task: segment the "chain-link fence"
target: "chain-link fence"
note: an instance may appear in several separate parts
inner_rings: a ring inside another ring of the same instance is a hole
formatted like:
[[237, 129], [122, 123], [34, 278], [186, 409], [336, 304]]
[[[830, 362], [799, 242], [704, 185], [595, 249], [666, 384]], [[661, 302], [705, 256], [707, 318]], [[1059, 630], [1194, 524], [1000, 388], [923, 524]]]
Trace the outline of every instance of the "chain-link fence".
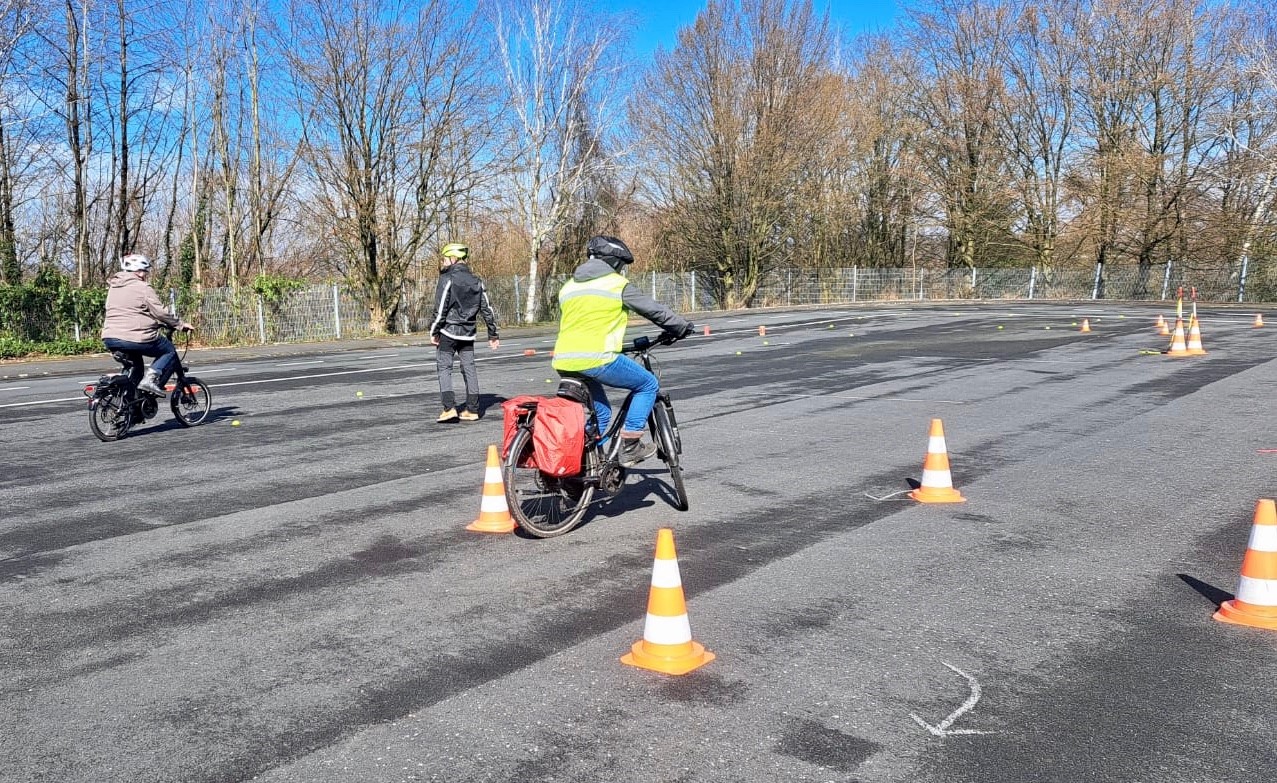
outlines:
[[[1277, 302], [1277, 274], [1265, 270], [1247, 277], [1238, 270], [1161, 265], [1146, 267], [1105, 267], [1102, 274], [1082, 269], [1004, 268], [964, 270], [857, 268], [773, 270], [763, 277], [749, 302], [754, 307], [849, 304], [857, 302], [951, 300], [1174, 300], [1180, 287], [1203, 302]], [[201, 341], [210, 344], [285, 343], [369, 336], [382, 332], [382, 324], [372, 324], [370, 312], [340, 285], [317, 285], [294, 292], [275, 303], [247, 290], [216, 289], [203, 292], [183, 318], [197, 324]], [[708, 274], [649, 272], [633, 276], [633, 282], [659, 301], [683, 313], [720, 309], [724, 293]], [[392, 332], [410, 333], [428, 330], [433, 308], [434, 279], [404, 286], [400, 306], [392, 318]], [[502, 326], [524, 322], [527, 276], [484, 278], [490, 298]], [[558, 317], [554, 296], [565, 277], [542, 282], [538, 320], [549, 323]], [[68, 332], [95, 334], [101, 323], [101, 313], [82, 318], [80, 324], [50, 324], [50, 333]], [[167, 292], [170, 303], [176, 306], [176, 293]]]

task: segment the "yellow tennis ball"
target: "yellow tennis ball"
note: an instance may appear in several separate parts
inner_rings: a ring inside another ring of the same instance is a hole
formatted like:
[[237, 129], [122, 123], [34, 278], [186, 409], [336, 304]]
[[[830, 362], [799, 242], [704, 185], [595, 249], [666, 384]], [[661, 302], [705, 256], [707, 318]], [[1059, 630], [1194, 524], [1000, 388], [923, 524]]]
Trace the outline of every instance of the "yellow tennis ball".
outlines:
[[736, 355], [740, 356], [743, 353], [740, 351], [736, 351]]
[[240, 426], [241, 422], [237, 419], [231, 422], [231, 426], [235, 426], [236, 427]]
[[356, 393], [356, 397], [361, 397], [363, 396], [363, 392], [361, 391], [357, 391]]

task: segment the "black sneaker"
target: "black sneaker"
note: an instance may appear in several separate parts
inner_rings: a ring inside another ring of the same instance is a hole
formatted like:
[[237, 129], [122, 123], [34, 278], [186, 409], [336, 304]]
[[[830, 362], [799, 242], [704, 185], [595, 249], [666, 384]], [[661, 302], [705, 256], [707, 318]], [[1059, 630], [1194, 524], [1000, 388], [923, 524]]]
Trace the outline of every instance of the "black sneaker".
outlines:
[[622, 448], [619, 455], [620, 464], [624, 467], [630, 467], [638, 464], [657, 453], [657, 448], [655, 444], [650, 442], [645, 442], [640, 438], [624, 438]]

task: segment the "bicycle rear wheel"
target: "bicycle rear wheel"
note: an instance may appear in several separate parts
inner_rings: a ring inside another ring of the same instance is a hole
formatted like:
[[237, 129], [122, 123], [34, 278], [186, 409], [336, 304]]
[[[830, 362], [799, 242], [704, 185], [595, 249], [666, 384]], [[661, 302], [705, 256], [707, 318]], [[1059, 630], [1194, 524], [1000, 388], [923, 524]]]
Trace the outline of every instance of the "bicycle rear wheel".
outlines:
[[652, 411], [651, 427], [654, 440], [658, 448], [658, 455], [666, 464], [670, 472], [671, 483], [675, 492], [676, 500], [675, 509], [686, 512], [690, 505], [680, 462], [681, 440], [674, 422], [671, 403], [666, 399], [658, 399]]
[[206, 385], [199, 379], [188, 375], [180, 388], [175, 388], [170, 397], [170, 405], [175, 419], [184, 427], [195, 426], [202, 423], [207, 417], [211, 409], [211, 393]]
[[116, 387], [107, 395], [95, 398], [90, 402], [89, 415], [90, 428], [97, 438], [105, 442], [115, 441], [125, 436], [132, 424], [132, 411], [127, 403], [125, 389]]
[[518, 430], [512, 441], [503, 469], [503, 479], [509, 510], [521, 527], [536, 538], [548, 538], [566, 533], [580, 523], [588, 509], [595, 489], [583, 482], [580, 476], [561, 478], [547, 475], [533, 467], [520, 467], [529, 463], [533, 450], [531, 429], [524, 427]]

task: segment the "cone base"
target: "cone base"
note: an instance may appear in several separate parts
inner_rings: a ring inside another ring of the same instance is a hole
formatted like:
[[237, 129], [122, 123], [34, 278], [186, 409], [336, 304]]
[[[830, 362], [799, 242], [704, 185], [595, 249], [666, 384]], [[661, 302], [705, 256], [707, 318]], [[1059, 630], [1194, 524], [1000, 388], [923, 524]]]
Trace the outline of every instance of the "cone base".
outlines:
[[1230, 600], [1222, 603], [1218, 611], [1212, 617], [1219, 621], [1254, 627], [1277, 630], [1277, 616], [1271, 616], [1259, 615], [1246, 611], [1238, 606], [1236, 600]]
[[620, 661], [627, 665], [673, 675], [683, 675], [712, 661], [716, 658], [715, 654], [704, 649], [702, 645], [696, 642], [691, 642], [692, 650], [687, 655], [674, 658], [653, 655], [647, 652], [644, 643], [641, 639], [633, 645], [630, 652], [621, 657]]
[[909, 497], [919, 502], [926, 503], [957, 503], [964, 502], [968, 500], [953, 488], [932, 488], [922, 487], [908, 493]]
[[504, 520], [486, 520], [481, 518], [466, 526], [466, 530], [478, 532], [505, 533], [512, 533], [516, 526], [512, 518]]

